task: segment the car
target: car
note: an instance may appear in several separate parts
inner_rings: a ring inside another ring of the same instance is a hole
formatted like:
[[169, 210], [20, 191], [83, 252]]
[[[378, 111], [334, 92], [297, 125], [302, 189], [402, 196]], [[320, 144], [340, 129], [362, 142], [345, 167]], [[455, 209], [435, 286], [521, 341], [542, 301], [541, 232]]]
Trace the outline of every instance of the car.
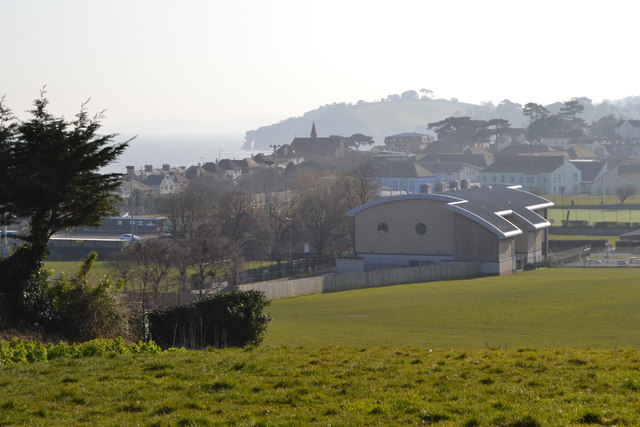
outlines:
[[127, 234], [123, 234], [120, 236], [120, 240], [124, 240], [132, 242], [135, 242], [140, 240], [139, 236], [129, 233]]

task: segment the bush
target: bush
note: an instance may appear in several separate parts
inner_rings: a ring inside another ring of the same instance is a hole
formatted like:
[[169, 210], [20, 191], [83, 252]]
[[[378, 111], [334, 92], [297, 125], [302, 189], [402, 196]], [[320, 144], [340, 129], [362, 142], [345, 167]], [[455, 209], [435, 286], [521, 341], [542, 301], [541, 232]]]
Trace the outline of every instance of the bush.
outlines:
[[260, 291], [233, 291], [228, 293], [220, 293], [192, 304], [180, 306], [165, 310], [155, 311], [149, 314], [149, 320], [151, 337], [164, 349], [171, 347], [183, 347], [195, 349], [200, 349], [211, 346], [219, 348], [229, 347], [240, 347], [259, 344], [262, 340], [269, 318], [263, 311], [269, 302]]

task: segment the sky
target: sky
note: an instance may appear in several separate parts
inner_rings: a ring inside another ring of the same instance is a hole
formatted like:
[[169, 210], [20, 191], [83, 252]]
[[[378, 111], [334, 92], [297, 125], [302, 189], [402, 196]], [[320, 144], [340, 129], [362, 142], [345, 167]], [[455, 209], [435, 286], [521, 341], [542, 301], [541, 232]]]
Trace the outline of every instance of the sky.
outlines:
[[286, 119], [327, 104], [338, 102], [372, 101], [409, 90], [431, 89], [435, 97], [474, 103], [503, 101], [548, 103], [586, 96], [596, 102], [640, 95], [636, 40], [640, 3], [635, 1], [539, 0], [535, 2], [490, 0], [392, 0], [175, 0], [0, 0], [0, 93], [16, 115], [23, 118], [45, 85], [52, 113], [71, 118], [88, 98], [89, 112], [105, 111], [105, 127], [140, 126], [162, 120], [164, 132], [180, 132], [186, 121], [210, 122], [220, 132], [242, 132]]

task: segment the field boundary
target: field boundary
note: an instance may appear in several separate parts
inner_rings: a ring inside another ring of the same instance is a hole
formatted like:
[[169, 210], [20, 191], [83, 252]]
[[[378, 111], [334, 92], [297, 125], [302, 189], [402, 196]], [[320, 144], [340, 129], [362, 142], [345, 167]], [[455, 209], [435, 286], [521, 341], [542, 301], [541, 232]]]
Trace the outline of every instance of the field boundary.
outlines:
[[409, 267], [363, 272], [358, 272], [339, 274], [330, 274], [321, 276], [290, 280], [277, 280], [239, 285], [241, 291], [256, 290], [263, 292], [268, 300], [277, 300], [300, 296], [335, 292], [384, 286], [445, 280], [463, 279], [476, 277], [481, 274], [480, 263], [476, 261], [465, 262], [459, 261], [426, 266]]

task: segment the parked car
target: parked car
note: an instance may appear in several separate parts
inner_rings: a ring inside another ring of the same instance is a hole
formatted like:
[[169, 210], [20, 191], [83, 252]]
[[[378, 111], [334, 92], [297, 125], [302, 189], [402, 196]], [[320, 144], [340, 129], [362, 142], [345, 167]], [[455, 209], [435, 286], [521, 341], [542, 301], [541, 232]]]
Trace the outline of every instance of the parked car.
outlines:
[[120, 240], [124, 240], [132, 242], [135, 242], [140, 240], [139, 236], [136, 236], [138, 235], [127, 233], [129, 234], [123, 234], [120, 236]]

